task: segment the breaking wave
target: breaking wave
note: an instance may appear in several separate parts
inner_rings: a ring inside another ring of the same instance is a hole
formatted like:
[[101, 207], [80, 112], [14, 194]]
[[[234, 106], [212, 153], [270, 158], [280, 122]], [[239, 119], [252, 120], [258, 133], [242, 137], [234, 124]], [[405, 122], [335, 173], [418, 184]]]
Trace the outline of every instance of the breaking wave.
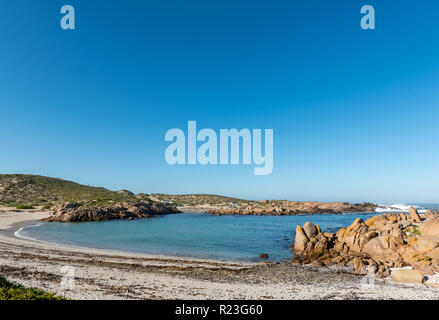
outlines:
[[419, 206], [414, 205], [400, 204], [394, 204], [392, 205], [380, 205], [374, 210], [377, 212], [396, 212], [394, 211], [401, 212], [409, 212], [410, 207], [414, 207], [420, 213], [424, 213], [428, 210], [424, 208]]

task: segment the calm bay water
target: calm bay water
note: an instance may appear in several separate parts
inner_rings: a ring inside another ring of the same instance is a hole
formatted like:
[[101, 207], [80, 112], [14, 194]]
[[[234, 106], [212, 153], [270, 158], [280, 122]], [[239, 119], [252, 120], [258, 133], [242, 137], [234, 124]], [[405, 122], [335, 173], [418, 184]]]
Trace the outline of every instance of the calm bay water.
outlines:
[[292, 257], [290, 245], [294, 242], [296, 225], [311, 221], [320, 225], [323, 231], [335, 232], [340, 228], [351, 224], [357, 217], [361, 217], [365, 220], [374, 214], [355, 213], [339, 215], [269, 216], [220, 216], [196, 213], [187, 213], [161, 216], [156, 218], [140, 219], [129, 221], [120, 221], [73, 223], [42, 223], [38, 225], [22, 228], [17, 235], [42, 241], [85, 247], [117, 250], [132, 252], [224, 260], [253, 261], [258, 261], [261, 253], [269, 253], [269, 260], [276, 261]]

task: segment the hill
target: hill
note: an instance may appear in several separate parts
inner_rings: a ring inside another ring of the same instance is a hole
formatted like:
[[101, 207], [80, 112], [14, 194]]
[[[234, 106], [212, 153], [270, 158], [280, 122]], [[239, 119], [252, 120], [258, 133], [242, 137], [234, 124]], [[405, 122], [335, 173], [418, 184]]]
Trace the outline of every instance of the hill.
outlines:
[[88, 205], [110, 204], [125, 201], [149, 200], [148, 196], [143, 194], [137, 196], [130, 192], [125, 190], [119, 191], [111, 191], [105, 188], [82, 185], [74, 182], [61, 179], [41, 176], [37, 175], [13, 174], [0, 174], [0, 204], [10, 206], [17, 206], [21, 207], [26, 205], [50, 207], [50, 206], [67, 202], [73, 202]]
[[121, 202], [133, 202], [141, 200], [147, 201], [170, 202], [179, 205], [186, 205], [190, 206], [210, 204], [211, 205], [228, 205], [231, 203], [238, 203], [246, 206], [250, 201], [217, 195], [199, 194], [176, 195], [158, 194], [149, 195], [144, 193], [135, 194], [127, 190], [112, 191], [104, 188], [85, 185], [57, 178], [26, 174], [0, 174], [0, 205], [15, 206], [22, 208], [26, 208], [26, 206], [43, 206], [48, 208], [52, 206], [68, 202], [72, 202], [87, 205], [106, 205]]
[[75, 203], [75, 207], [83, 206], [88, 207], [92, 206], [101, 208], [106, 205], [112, 210], [112, 205], [122, 202], [134, 203], [140, 200], [164, 209], [170, 206], [203, 207], [203, 211], [215, 214], [238, 214], [242, 215], [251, 214], [263, 215], [267, 214], [276, 215], [330, 213], [353, 212], [373, 212], [377, 206], [371, 203], [351, 204], [344, 202], [332, 202], [328, 203], [312, 201], [299, 201], [273, 200], [253, 201], [217, 195], [205, 194], [192, 194], [172, 195], [156, 193], [150, 195], [142, 193], [135, 194], [127, 190], [112, 191], [101, 187], [88, 186], [57, 178], [53, 178], [35, 175], [13, 174], [0, 174], [0, 205], [14, 206], [18, 209], [26, 209], [32, 206], [42, 206], [46, 208], [70, 202]]

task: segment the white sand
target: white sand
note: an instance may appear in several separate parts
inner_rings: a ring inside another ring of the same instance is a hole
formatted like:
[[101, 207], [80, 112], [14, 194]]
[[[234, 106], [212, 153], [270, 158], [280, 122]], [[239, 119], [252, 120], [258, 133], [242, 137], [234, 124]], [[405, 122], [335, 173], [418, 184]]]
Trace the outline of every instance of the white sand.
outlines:
[[[336, 275], [333, 282], [317, 283], [311, 279], [317, 274], [306, 267], [300, 267], [301, 275], [309, 273], [309, 283], [290, 278], [281, 283], [274, 281], [245, 281], [237, 275], [235, 280], [233, 275], [236, 270], [254, 266], [256, 264], [189, 259], [152, 255], [124, 253], [114, 251], [80, 248], [37, 242], [14, 237], [14, 232], [23, 224], [47, 217], [50, 213], [34, 211], [35, 212], [0, 212], [0, 274], [12, 281], [28, 286], [39, 287], [75, 299], [297, 299], [439, 299], [439, 289], [429, 287], [422, 285], [402, 285], [389, 280], [376, 280], [365, 277], [338, 276], [338, 270], [325, 268], [319, 274]], [[69, 288], [68, 278], [63, 278], [66, 267], [74, 272], [74, 287]], [[209, 278], [198, 276], [210, 269], [216, 269]], [[215, 274], [230, 275], [225, 281], [224, 276], [217, 279]], [[259, 278], [259, 273], [255, 271], [248, 276]], [[299, 268], [288, 265], [285, 268]]]

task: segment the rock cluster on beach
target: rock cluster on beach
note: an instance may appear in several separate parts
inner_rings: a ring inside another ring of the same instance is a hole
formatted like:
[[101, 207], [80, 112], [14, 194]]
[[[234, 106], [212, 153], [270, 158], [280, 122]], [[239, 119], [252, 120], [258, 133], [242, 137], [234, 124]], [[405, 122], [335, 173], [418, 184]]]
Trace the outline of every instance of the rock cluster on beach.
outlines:
[[131, 220], [135, 218], [144, 218], [166, 214], [179, 213], [179, 210], [172, 206], [160, 203], [154, 202], [139, 201], [134, 203], [124, 202], [102, 206], [79, 206], [73, 203], [68, 203], [58, 206], [53, 207], [54, 212], [53, 215], [43, 220], [49, 222], [75, 222], [98, 221], [103, 221], [119, 219], [124, 219]]
[[327, 214], [336, 214], [346, 212], [371, 212], [375, 211], [376, 205], [371, 203], [351, 204], [344, 202], [331, 202], [327, 203], [314, 201], [281, 201], [283, 202], [263, 200], [257, 204], [250, 205], [246, 207], [236, 207], [232, 206], [226, 207], [214, 207], [206, 210], [207, 213], [221, 215], [285, 215], [308, 214], [316, 214], [320, 213]]
[[324, 266], [337, 265], [341, 266], [352, 265], [355, 273], [360, 274], [376, 274], [380, 277], [390, 276], [390, 268], [411, 267], [412, 270], [399, 271], [393, 275], [394, 279], [409, 279], [405, 282], [422, 283], [423, 275], [431, 275], [439, 271], [439, 213], [430, 210], [421, 218], [415, 208], [410, 208], [410, 213], [390, 213], [374, 216], [365, 221], [358, 217], [350, 226], [341, 229], [336, 233], [327, 233], [321, 231], [319, 226], [309, 222], [297, 227], [293, 251], [295, 255], [293, 262], [303, 264], [312, 264], [316, 266]]

